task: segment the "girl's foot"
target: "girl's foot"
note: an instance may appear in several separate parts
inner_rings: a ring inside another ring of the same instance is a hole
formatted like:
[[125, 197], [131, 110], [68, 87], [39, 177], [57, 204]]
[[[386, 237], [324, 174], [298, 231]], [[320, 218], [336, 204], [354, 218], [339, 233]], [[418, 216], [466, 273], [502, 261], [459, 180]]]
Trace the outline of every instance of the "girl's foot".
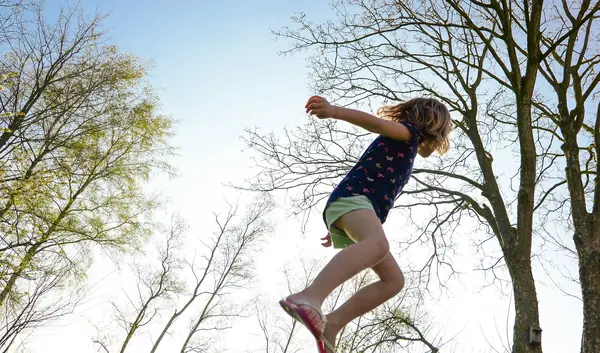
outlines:
[[290, 296], [284, 300], [280, 301], [280, 304], [285, 311], [291, 316], [306, 326], [317, 340], [322, 336], [326, 322], [326, 318], [322, 313], [320, 309], [320, 305], [301, 292]]
[[308, 303], [313, 306], [317, 308], [321, 307], [322, 303], [317, 300], [312, 297], [314, 296], [309, 295], [306, 290], [290, 295], [285, 299], [291, 302], [303, 302]]
[[[319, 302], [303, 292], [299, 292], [291, 295], [286, 298], [287, 301], [295, 304], [301, 307], [308, 314], [312, 321], [317, 321], [322, 322], [324, 327], [326, 319], [325, 315], [323, 315], [321, 311], [321, 307], [322, 303]], [[321, 326], [321, 331], [325, 328]]]

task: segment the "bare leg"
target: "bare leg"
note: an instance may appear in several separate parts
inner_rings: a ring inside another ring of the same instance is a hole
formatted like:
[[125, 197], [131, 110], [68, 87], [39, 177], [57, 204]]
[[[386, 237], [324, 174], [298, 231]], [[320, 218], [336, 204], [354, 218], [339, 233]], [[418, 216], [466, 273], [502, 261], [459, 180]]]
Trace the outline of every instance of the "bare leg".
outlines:
[[359, 209], [345, 214], [337, 220], [336, 226], [345, 231], [355, 243], [341, 250], [331, 260], [321, 271], [310, 286], [300, 292], [288, 297], [290, 301], [303, 300], [319, 308], [327, 296], [340, 285], [365, 269], [373, 267], [383, 260], [389, 252], [389, 246], [379, 219], [373, 211], [368, 209]]
[[350, 322], [356, 318], [374, 309], [393, 297], [400, 292], [404, 285], [404, 277], [397, 263], [390, 253], [386, 258], [378, 264], [373, 267], [380, 280], [365, 287], [356, 292], [352, 297], [336, 310], [327, 315], [327, 323], [323, 335], [330, 342], [335, 345], [335, 340], [339, 331]]

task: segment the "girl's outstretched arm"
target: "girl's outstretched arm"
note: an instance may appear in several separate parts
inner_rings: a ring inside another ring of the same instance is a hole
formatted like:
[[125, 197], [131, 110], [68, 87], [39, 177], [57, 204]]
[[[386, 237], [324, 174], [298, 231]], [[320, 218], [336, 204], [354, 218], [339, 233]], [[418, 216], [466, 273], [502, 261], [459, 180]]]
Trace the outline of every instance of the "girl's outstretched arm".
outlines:
[[387, 120], [381, 119], [373, 115], [357, 110], [331, 105], [328, 101], [321, 97], [317, 96], [313, 96], [308, 101], [305, 107], [307, 112], [322, 119], [331, 118], [346, 121], [369, 131], [375, 133], [399, 140], [410, 140], [414, 137], [412, 132], [403, 124]]

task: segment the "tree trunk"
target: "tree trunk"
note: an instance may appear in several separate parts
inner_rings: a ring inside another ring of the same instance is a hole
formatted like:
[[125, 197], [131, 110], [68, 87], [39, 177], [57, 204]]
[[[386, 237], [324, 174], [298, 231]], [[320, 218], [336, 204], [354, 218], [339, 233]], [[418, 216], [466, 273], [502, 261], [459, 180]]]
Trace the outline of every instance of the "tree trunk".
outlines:
[[509, 270], [513, 285], [515, 309], [515, 319], [513, 337], [513, 353], [542, 353], [542, 345], [529, 345], [529, 331], [531, 325], [539, 326], [539, 313], [536, 289], [531, 267], [531, 252], [533, 229], [534, 200], [536, 184], [536, 150], [532, 126], [532, 111], [531, 98], [535, 84], [535, 74], [530, 74], [537, 71], [537, 67], [532, 67], [528, 61], [527, 74], [523, 81], [521, 99], [517, 94], [517, 119], [520, 150], [521, 154], [520, 175], [517, 210], [517, 228], [514, 232], [516, 236], [510, 238], [511, 242], [506, 249], [505, 258]]
[[600, 352], [600, 223], [598, 219], [594, 219], [594, 222], [589, 222], [589, 227], [586, 227], [581, 233], [577, 232], [574, 239], [578, 251], [579, 259], [579, 272], [583, 303], [583, 315], [584, 313], [581, 353], [596, 353]]
[[531, 325], [539, 325], [539, 314], [536, 287], [531, 268], [530, 254], [521, 252], [520, 250], [515, 249], [511, 252], [505, 253], [508, 257], [506, 261], [512, 280], [514, 296], [515, 314], [515, 319], [513, 335], [513, 353], [542, 353], [542, 346], [529, 345], [529, 330]]
[[[600, 353], [600, 205], [600, 180], [597, 174], [595, 180], [595, 187], [594, 204], [592, 214], [587, 211], [585, 188], [581, 177], [582, 175], [579, 156], [579, 146], [577, 140], [580, 127], [576, 126], [567, 114], [566, 98], [563, 98], [559, 106], [565, 122], [560, 128], [566, 141], [563, 146], [566, 158], [566, 174], [570, 196], [572, 220], [575, 233], [573, 237], [574, 243], [577, 250], [579, 263], [579, 277], [582, 294], [584, 319], [581, 346], [581, 353]], [[597, 145], [600, 141], [600, 106], [599, 104], [595, 125], [596, 132], [594, 136], [596, 153], [600, 152]]]
[[[583, 309], [584, 314], [581, 353], [593, 353], [600, 352], [600, 175], [598, 175], [598, 168], [596, 165], [596, 174], [594, 182], [594, 202], [591, 215], [587, 213], [587, 208], [585, 209], [586, 215], [584, 219], [588, 222], [581, 222], [582, 216], [577, 224], [574, 216], [574, 222], [576, 233], [574, 239], [578, 253], [579, 261], [579, 267], [580, 283], [582, 290]], [[596, 120], [594, 126], [594, 135], [596, 162], [600, 157], [600, 102], [597, 107]]]

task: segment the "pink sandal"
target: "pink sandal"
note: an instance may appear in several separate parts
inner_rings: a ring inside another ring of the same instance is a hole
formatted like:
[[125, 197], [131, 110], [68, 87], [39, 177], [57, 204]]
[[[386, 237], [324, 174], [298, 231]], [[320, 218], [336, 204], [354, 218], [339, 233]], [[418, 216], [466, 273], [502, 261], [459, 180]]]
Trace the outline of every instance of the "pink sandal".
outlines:
[[[311, 333], [316, 339], [319, 353], [326, 353], [325, 346], [333, 353], [334, 351], [332, 344], [323, 337], [323, 332], [326, 322], [326, 318], [322, 313], [320, 309], [307, 302], [301, 301], [292, 302], [286, 299], [279, 301], [280, 306], [293, 318], [308, 328]], [[310, 308], [318, 314], [317, 321], [315, 323], [315, 317], [311, 317], [308, 311], [302, 308], [304, 306]]]

